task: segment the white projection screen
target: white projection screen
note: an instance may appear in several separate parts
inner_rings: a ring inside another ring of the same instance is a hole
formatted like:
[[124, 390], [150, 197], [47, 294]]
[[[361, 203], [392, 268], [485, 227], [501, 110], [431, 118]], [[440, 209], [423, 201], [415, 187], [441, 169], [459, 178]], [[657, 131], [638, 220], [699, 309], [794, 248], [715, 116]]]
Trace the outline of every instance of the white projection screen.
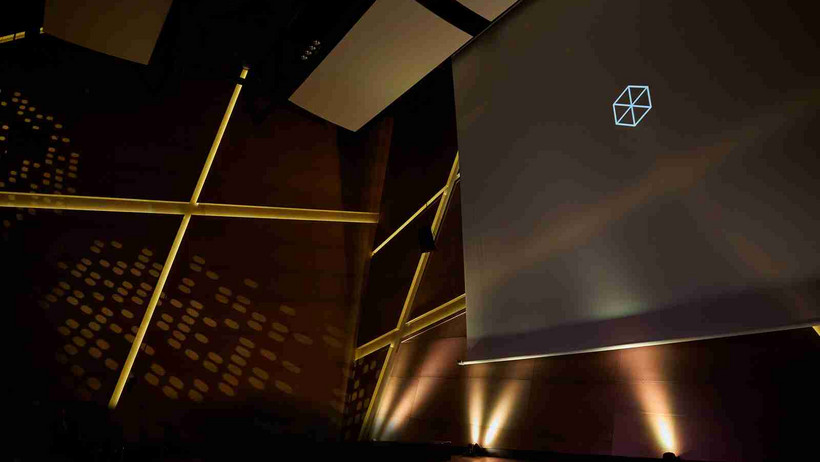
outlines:
[[[811, 1], [751, 2], [736, 0], [617, 0], [525, 0], [453, 59], [461, 171], [468, 338], [467, 363], [555, 355], [776, 330], [820, 323], [820, 154], [820, 52]], [[634, 84], [633, 102], [624, 90]]]

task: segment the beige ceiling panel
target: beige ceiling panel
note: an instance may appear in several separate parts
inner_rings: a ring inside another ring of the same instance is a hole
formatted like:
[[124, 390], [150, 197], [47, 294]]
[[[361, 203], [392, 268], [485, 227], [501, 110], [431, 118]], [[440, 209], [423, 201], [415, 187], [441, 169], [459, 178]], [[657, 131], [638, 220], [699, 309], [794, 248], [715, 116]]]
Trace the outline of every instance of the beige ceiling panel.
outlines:
[[377, 0], [321, 63], [291, 96], [290, 101], [318, 116], [350, 130], [357, 130], [379, 113], [470, 39], [469, 35], [446, 22], [413, 0]]
[[516, 2], [516, 0], [457, 0], [462, 4], [481, 16], [490, 21], [494, 20], [502, 13]]
[[84, 47], [124, 59], [144, 64], [148, 63], [169, 9], [173, 0], [47, 0], [45, 6], [44, 31], [49, 34]]

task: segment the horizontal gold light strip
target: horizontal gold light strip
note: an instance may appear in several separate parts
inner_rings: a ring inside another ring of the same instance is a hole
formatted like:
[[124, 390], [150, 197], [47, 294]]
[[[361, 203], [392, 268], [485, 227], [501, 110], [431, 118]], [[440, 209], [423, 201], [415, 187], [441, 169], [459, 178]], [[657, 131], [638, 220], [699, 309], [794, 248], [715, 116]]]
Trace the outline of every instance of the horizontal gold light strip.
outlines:
[[407, 226], [430, 206], [434, 202], [447, 190], [447, 186], [444, 186], [431, 198], [389, 236], [378, 246], [371, 252], [371, 257], [374, 255]]
[[236, 205], [205, 203], [199, 203], [192, 211], [193, 215], [246, 218], [293, 220], [374, 224], [378, 223], [378, 213], [331, 210], [258, 206]]
[[[4, 36], [0, 36], [0, 43], [4, 43], [25, 38], [26, 33], [24, 31], [16, 33], [10, 34]], [[41, 35], [43, 32], [43, 27], [40, 27], [39, 32]]]
[[101, 197], [8, 192], [0, 192], [0, 207], [7, 207], [60, 210], [92, 211], [181, 215], [190, 214], [196, 216], [214, 216], [236, 218], [249, 218], [312, 221], [374, 224], [378, 222], [378, 214], [374, 213], [330, 210], [220, 204], [203, 203], [194, 205], [186, 202]]
[[463, 294], [450, 301], [407, 322], [407, 328], [403, 334], [403, 338], [449, 317], [466, 309], [466, 295]]
[[354, 360], [357, 360], [370, 354], [390, 344], [400, 331], [396, 328], [385, 334], [363, 345], [356, 348], [354, 355]]
[[366, 356], [390, 344], [400, 336], [402, 340], [440, 321], [456, 314], [466, 309], [466, 296], [463, 294], [438, 307], [407, 322], [404, 330], [400, 332], [397, 328], [359, 347], [355, 351], [354, 358], [357, 360]]
[[813, 327], [813, 328], [819, 336], [820, 334], [820, 325], [816, 325], [814, 326]]

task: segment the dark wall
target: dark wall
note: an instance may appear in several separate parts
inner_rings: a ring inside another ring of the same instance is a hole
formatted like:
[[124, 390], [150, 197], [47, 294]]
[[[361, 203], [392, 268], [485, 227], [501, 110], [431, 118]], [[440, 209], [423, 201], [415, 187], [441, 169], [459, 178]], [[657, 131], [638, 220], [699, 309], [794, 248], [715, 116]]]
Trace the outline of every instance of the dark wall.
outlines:
[[[83, 458], [125, 450], [128, 456], [142, 460], [179, 454], [204, 454], [221, 460], [247, 453], [280, 437], [303, 444], [340, 439], [348, 367], [355, 334], [357, 299], [376, 225], [194, 217], [116, 412], [105, 409], [181, 218], [173, 216], [4, 209], [0, 211], [3, 262], [13, 273], [1, 283], [14, 322], [5, 349], [11, 359], [6, 394], [15, 397], [10, 417], [20, 423], [12, 432], [19, 443], [8, 448], [13, 455], [37, 458]], [[4, 72], [0, 78], [0, 190], [10, 191], [188, 200], [235, 84], [236, 69], [189, 68], [171, 63], [161, 83], [151, 80], [154, 71], [44, 37], [6, 44], [0, 50]], [[391, 132], [390, 117], [381, 118], [352, 135], [284, 103], [275, 105], [269, 118], [254, 119], [240, 98], [202, 197], [206, 201], [377, 212]]]

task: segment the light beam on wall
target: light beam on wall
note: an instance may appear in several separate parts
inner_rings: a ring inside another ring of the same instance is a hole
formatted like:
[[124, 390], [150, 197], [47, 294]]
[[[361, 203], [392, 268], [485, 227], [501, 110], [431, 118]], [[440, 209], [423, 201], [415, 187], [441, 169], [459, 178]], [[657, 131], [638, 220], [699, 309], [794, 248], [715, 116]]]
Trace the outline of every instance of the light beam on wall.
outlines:
[[481, 443], [482, 447], [492, 447], [497, 443], [496, 439], [501, 428], [504, 427], [509, 419], [510, 415], [516, 401], [526, 394], [522, 390], [518, 381], [509, 381], [504, 384], [501, 393], [492, 412]]
[[485, 389], [485, 384], [483, 380], [471, 380], [467, 382], [467, 394], [468, 414], [470, 433], [470, 440], [472, 444], [478, 444], [480, 440], [481, 427], [483, 422]]
[[677, 435], [668, 391], [666, 387], [666, 382], [654, 380], [643, 380], [646, 375], [653, 377], [662, 376], [662, 370], [660, 364], [660, 351], [656, 348], [640, 348], [631, 351], [624, 361], [625, 371], [628, 381], [633, 384], [633, 392], [644, 413], [644, 420], [651, 432], [660, 454], [666, 452], [679, 454], [682, 449], [682, 445]]

